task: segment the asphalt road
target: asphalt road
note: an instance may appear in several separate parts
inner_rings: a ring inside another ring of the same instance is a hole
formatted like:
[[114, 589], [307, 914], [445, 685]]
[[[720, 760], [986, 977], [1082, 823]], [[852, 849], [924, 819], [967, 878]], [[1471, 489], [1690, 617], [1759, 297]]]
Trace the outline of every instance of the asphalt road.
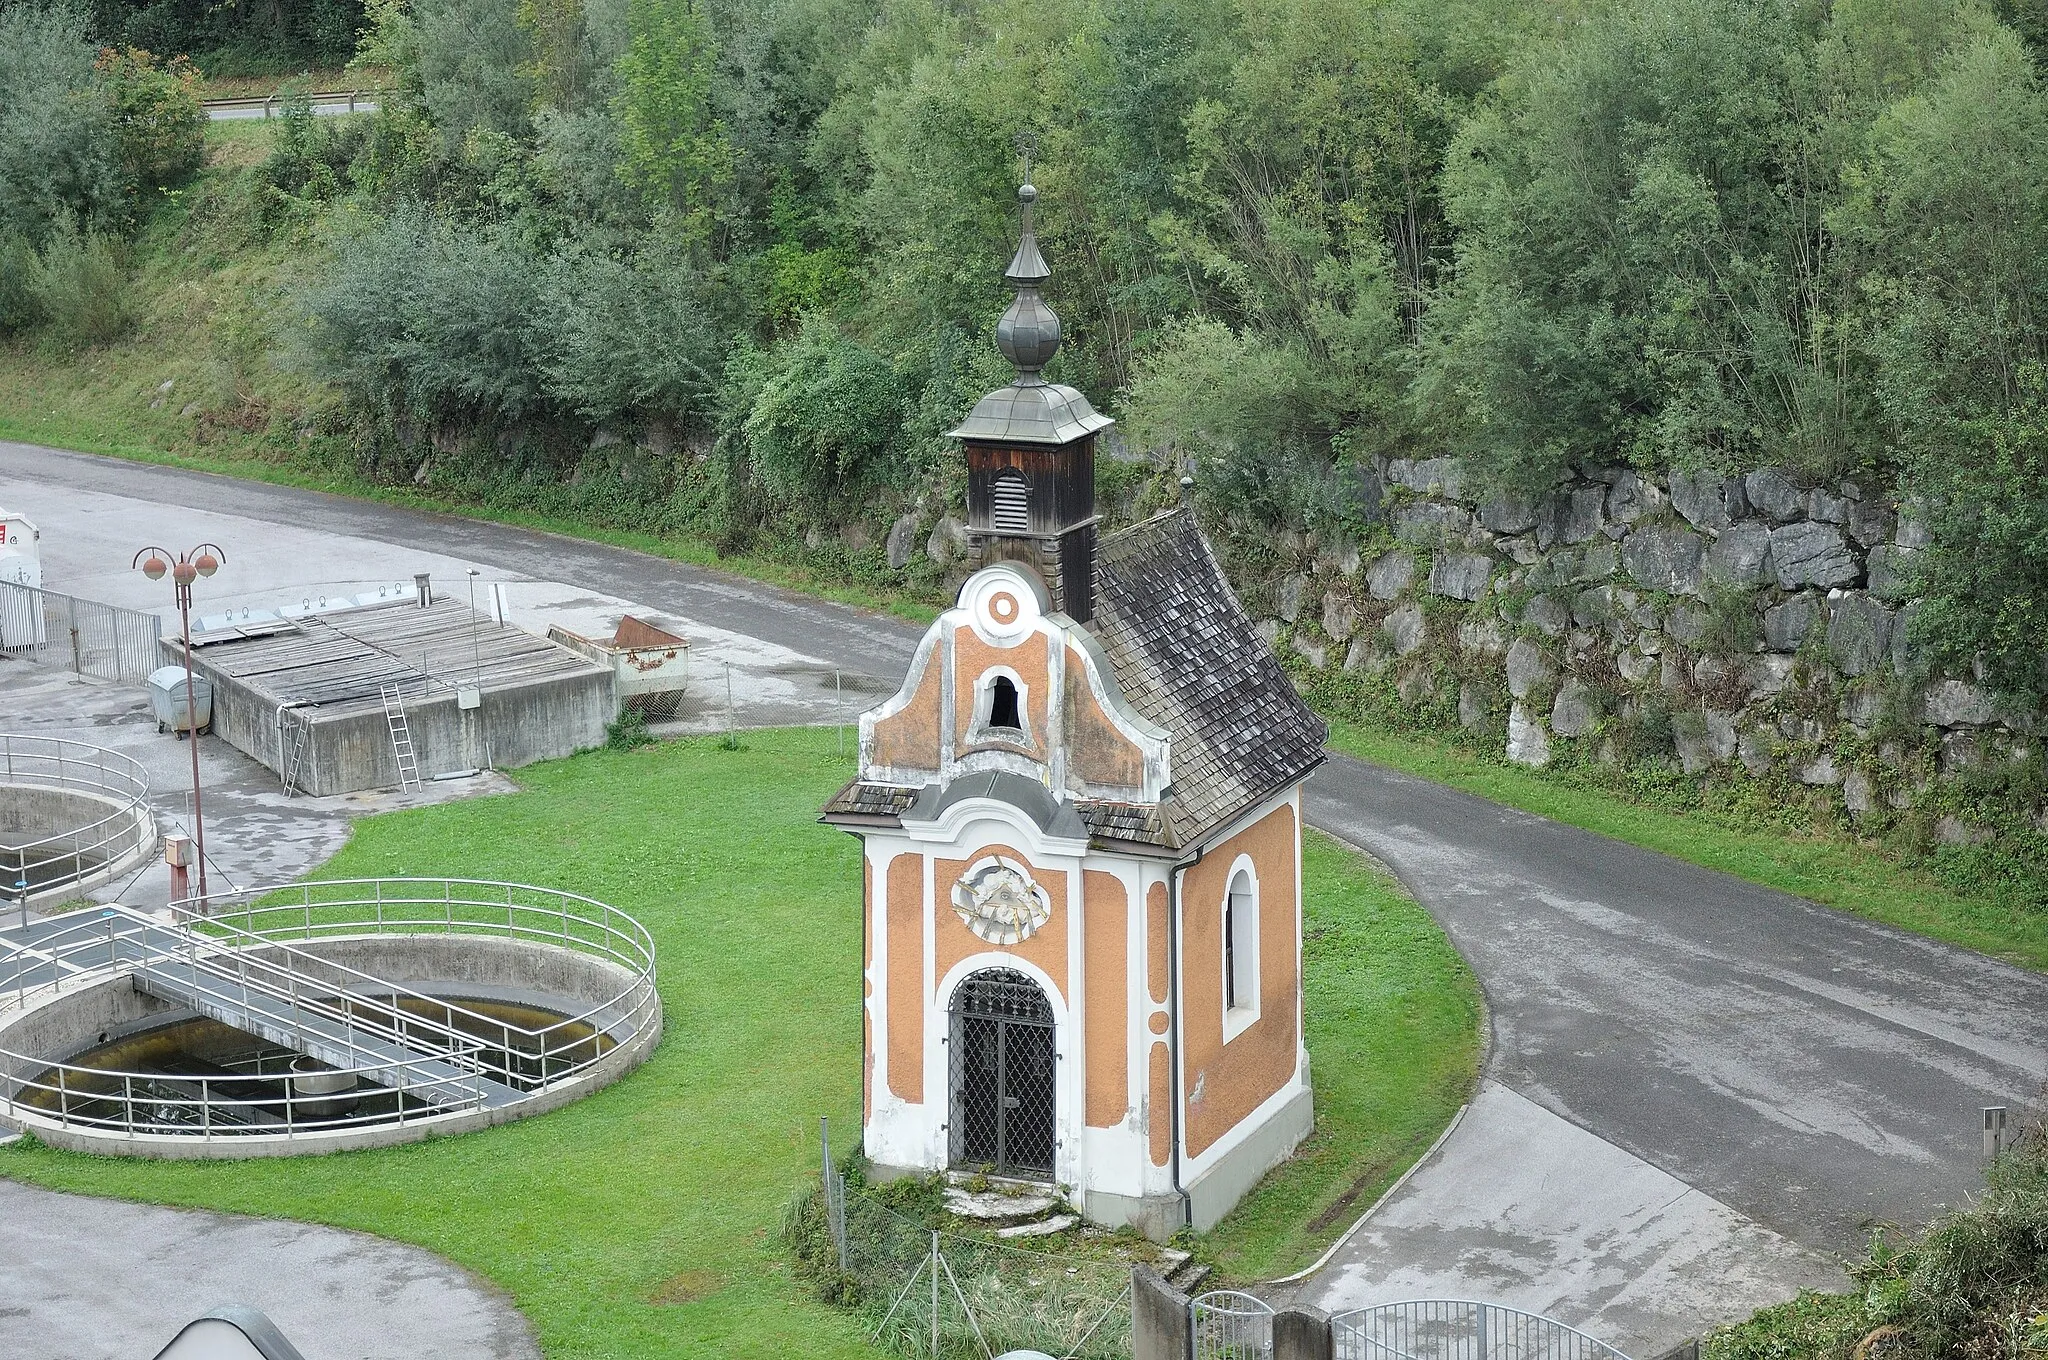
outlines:
[[[2048, 1074], [2048, 979], [1339, 755], [1311, 783], [1309, 821], [1380, 856], [1450, 932], [1487, 991], [1495, 1033], [1488, 1073], [1498, 1083], [1797, 1242], [1826, 1249], [1854, 1249], [1868, 1220], [1921, 1223], [1978, 1184], [1979, 1107], [2028, 1105]], [[199, 474], [0, 442], [0, 474], [356, 535], [472, 558], [668, 609], [811, 655], [892, 691], [921, 631], [900, 621], [616, 548], [525, 530]]]

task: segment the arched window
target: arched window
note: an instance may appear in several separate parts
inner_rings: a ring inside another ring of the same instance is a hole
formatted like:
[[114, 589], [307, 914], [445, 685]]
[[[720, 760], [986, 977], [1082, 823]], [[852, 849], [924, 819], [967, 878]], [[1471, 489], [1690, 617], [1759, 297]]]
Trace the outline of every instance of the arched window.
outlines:
[[1019, 697], [1015, 683], [1006, 676], [997, 676], [992, 681], [988, 725], [993, 728], [1011, 729], [1021, 733], [1023, 726], [1020, 714]]
[[1227, 1041], [1256, 1020], [1260, 1007], [1259, 926], [1258, 883], [1247, 858], [1243, 857], [1233, 869], [1223, 903], [1220, 941], [1223, 959], [1224, 1030]]
[[1022, 474], [1007, 470], [996, 475], [992, 484], [992, 526], [998, 533], [1029, 533], [1030, 527], [1028, 486]]

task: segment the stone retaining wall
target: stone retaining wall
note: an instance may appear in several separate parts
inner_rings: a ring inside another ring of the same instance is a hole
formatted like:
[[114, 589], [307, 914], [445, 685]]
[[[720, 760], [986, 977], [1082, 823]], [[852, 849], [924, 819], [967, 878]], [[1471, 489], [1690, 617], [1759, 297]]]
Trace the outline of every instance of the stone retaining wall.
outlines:
[[[1238, 585], [1266, 635], [1310, 675], [1350, 675], [1416, 713], [1499, 741], [1508, 759], [1536, 767], [1570, 755], [1606, 762], [1659, 760], [1692, 775], [1774, 776], [1829, 792], [1853, 819], [1911, 809], [1937, 781], [2031, 758], [2036, 715], [2002, 713], [1993, 695], [1964, 677], [1925, 677], [1909, 636], [1908, 572], [1926, 531], [1894, 504], [1852, 483], [1803, 487], [1779, 471], [1649, 478], [1624, 468], [1601, 469], [1540, 496], [1478, 496], [1454, 459], [1390, 460], [1377, 469], [1380, 529], [1368, 550], [1282, 535], [1280, 572]], [[1942, 816], [1935, 834], [1953, 844], [1989, 835], [1963, 818]]]

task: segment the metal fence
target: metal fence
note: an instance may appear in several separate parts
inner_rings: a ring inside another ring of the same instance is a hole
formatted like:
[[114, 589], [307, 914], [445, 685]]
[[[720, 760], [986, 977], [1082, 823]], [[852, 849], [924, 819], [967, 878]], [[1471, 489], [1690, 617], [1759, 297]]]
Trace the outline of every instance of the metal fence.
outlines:
[[1463, 1300], [1418, 1300], [1375, 1306], [1338, 1314], [1331, 1319], [1337, 1360], [1629, 1360], [1621, 1351], [1554, 1319], [1495, 1304]]
[[1255, 1295], [1238, 1291], [1220, 1290], [1197, 1295], [1190, 1303], [1191, 1336], [1193, 1360], [1270, 1360], [1274, 1352], [1274, 1309]]
[[157, 824], [148, 804], [149, 782], [145, 769], [131, 758], [109, 750], [68, 739], [25, 734], [0, 734], [0, 785], [25, 790], [58, 790], [87, 797], [73, 801], [77, 824], [41, 835], [9, 835], [0, 846], [0, 900], [20, 903], [25, 916], [27, 901], [61, 897], [107, 872], [120, 872], [146, 858], [157, 845]]
[[164, 662], [158, 649], [163, 625], [156, 615], [9, 582], [0, 582], [0, 653], [104, 679], [139, 682]]

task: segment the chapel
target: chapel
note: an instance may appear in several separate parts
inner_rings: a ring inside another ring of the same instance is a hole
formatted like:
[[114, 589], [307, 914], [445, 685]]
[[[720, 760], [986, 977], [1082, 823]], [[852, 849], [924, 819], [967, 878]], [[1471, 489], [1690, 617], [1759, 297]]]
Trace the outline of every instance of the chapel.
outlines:
[[1093, 488], [1096, 438], [1113, 423], [1076, 390], [1042, 377], [1060, 344], [1060, 322], [1040, 293], [1050, 274], [1032, 230], [1033, 187], [1022, 186], [1022, 239], [1005, 276], [1017, 291], [995, 337], [1016, 378], [980, 401], [955, 431], [967, 461], [970, 576], [922, 640], [898, 693], [861, 717], [858, 776], [828, 802], [823, 817], [864, 842], [864, 1151], [883, 1173], [958, 1170], [1056, 1184], [1089, 1220], [1165, 1238], [1184, 1225], [1206, 1230], [1312, 1129], [1310, 1076], [1302, 1032], [1301, 790], [1327, 736], [1239, 605], [1188, 509], [1099, 535]]

